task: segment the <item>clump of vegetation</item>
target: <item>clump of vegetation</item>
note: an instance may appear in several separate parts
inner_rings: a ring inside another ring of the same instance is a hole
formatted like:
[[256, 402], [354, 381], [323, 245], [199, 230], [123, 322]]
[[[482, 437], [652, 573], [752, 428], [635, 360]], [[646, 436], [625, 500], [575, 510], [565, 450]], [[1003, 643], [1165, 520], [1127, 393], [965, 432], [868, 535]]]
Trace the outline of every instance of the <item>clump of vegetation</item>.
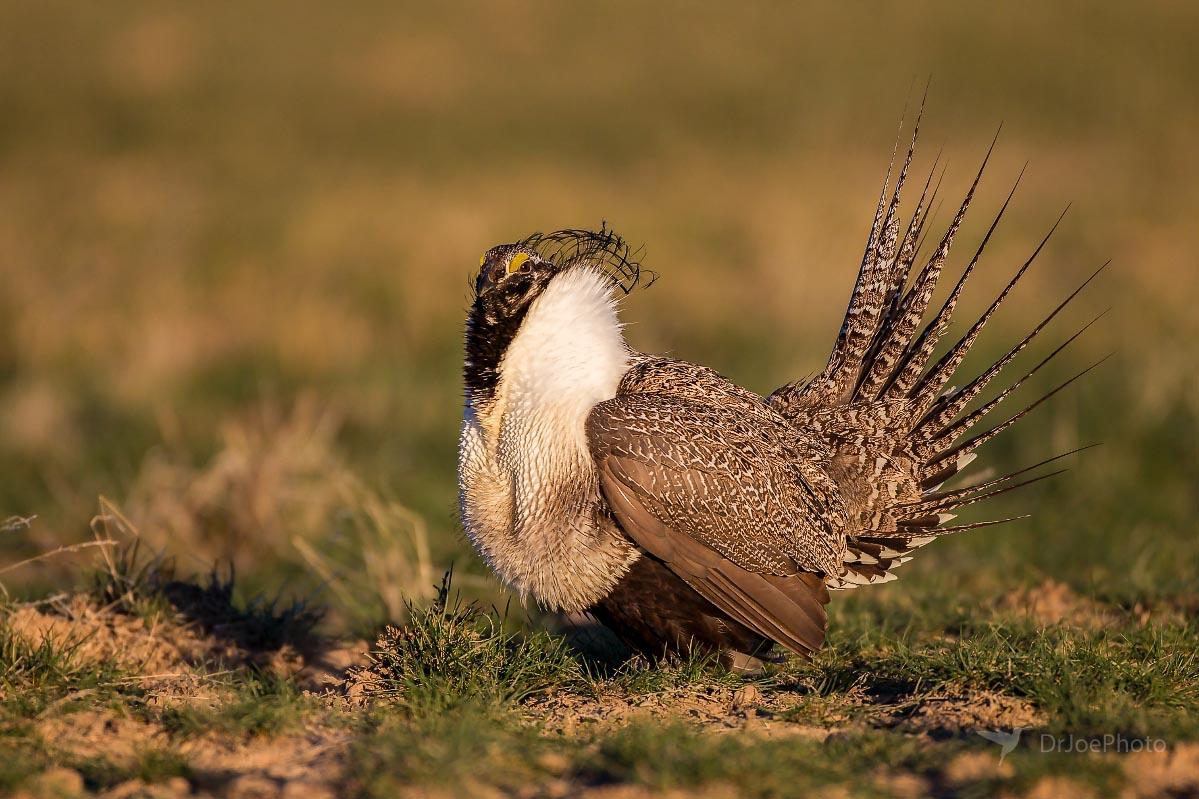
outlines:
[[412, 710], [439, 711], [470, 704], [502, 704], [519, 701], [554, 688], [568, 686], [581, 680], [580, 666], [563, 641], [544, 632], [524, 633], [506, 630], [506, 614], [485, 610], [477, 603], [463, 603], [458, 593], [451, 593], [451, 573], [445, 574], [433, 604], [426, 608], [408, 607], [409, 622], [402, 627], [387, 626], [369, 656], [369, 667], [357, 675], [367, 696], [397, 699]]
[[69, 704], [72, 697], [92, 697], [113, 692], [118, 684], [119, 670], [111, 663], [80, 657], [79, 650], [85, 639], [60, 640], [48, 635], [34, 641], [14, 631], [6, 621], [0, 621], [0, 717], [29, 718], [55, 702]]
[[[92, 571], [88, 594], [99, 604], [150, 620], [171, 612], [170, 606], [166, 599], [164, 588], [176, 580], [175, 560], [162, 553], [146, 553], [141, 536], [135, 534], [125, 537], [113, 548], [102, 553], [102, 566]], [[120, 526], [119, 533], [132, 530], [116, 508], [101, 499], [101, 514], [93, 522], [93, 529], [101, 525], [107, 528], [110, 519]]]
[[[858, 792], [869, 787], [872, 769], [856, 770], [855, 764], [845, 759], [828, 757], [823, 751], [827, 748], [818, 741], [804, 740], [754, 741], [738, 736], [716, 735], [699, 731], [682, 724], [642, 723], [629, 725], [602, 738], [589, 756], [580, 759], [575, 768], [575, 778], [590, 782], [614, 782], [639, 784], [662, 791], [688, 789], [717, 784], [736, 786], [740, 796], [779, 796], [799, 788], [815, 788], [838, 782]], [[911, 760], [916, 746], [892, 742], [897, 748], [889, 757], [893, 760]]]

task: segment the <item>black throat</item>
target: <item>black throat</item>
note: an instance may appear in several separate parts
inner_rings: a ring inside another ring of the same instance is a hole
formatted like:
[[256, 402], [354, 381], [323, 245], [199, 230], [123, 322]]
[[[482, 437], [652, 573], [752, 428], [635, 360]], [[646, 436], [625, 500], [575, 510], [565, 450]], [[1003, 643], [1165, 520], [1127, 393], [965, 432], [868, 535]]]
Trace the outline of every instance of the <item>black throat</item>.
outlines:
[[532, 303], [524, 302], [514, 308], [503, 308], [489, 297], [480, 296], [476, 299], [466, 322], [465, 345], [464, 380], [467, 397], [473, 402], [490, 402], [494, 397], [500, 376], [499, 366], [504, 354], [519, 330]]

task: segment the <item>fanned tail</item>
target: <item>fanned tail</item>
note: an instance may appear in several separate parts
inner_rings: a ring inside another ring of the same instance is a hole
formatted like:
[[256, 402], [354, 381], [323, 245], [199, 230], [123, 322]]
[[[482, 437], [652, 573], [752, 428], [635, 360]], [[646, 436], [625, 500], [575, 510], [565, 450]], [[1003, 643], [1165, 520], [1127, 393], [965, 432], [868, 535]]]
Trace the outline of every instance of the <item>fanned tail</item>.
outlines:
[[977, 449], [1099, 364], [1092, 365], [991, 428], [965, 439], [969, 432], [1104, 314], [1088, 322], [1029, 370], [975, 410], [967, 411], [972, 402], [1107, 266], [1101, 266], [992, 365], [958, 389], [947, 387], [982, 331], [1040, 255], [1060, 223], [1060, 217], [983, 313], [935, 364], [928, 364], [948, 329], [959, 300], [1020, 184], [1023, 168], [943, 305], [925, 321], [935, 290], [995, 146], [998, 133], [948, 227], [923, 266], [912, 274], [940, 179], [929, 195], [940, 156], [933, 166], [906, 227], [899, 220], [900, 197], [915, 154], [922, 109], [891, 189], [892, 155], [846, 315], [825, 368], [811, 380], [784, 385], [769, 397], [770, 405], [804, 429], [823, 434], [830, 448], [828, 472], [838, 484], [852, 519], [843, 574], [825, 576], [830, 587], [843, 588], [895, 579], [892, 569], [910, 559], [912, 552], [941, 535], [1013, 521], [1023, 516], [948, 526], [956, 510], [1054, 476], [1056, 472], [1014, 480], [1080, 450], [1055, 456], [1002, 476], [950, 491], [941, 487], [975, 460]]

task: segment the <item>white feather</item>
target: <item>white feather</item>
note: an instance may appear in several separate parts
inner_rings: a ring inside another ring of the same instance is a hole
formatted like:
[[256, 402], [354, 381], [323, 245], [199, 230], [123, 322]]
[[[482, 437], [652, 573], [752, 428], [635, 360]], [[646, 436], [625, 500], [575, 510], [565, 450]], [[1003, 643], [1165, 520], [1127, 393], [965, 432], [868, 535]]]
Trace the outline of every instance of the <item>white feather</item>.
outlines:
[[584, 425], [587, 414], [597, 403], [614, 397], [621, 378], [628, 369], [629, 352], [621, 332], [609, 277], [588, 268], [574, 268], [554, 278], [532, 306], [500, 363], [500, 379], [497, 394], [506, 407], [504, 417], [536, 418], [539, 425], [550, 421], [585, 450]]
[[499, 379], [493, 401], [482, 407], [467, 406], [464, 421], [460, 475], [465, 530], [497, 573], [523, 596], [529, 593], [549, 608], [580, 611], [609, 593], [639, 555], [627, 538], [599, 528], [590, 510], [598, 499], [598, 480], [586, 441], [585, 422], [595, 404], [614, 397], [631, 357], [622, 335], [610, 278], [588, 267], [575, 267], [553, 278], [533, 304], [499, 364]]

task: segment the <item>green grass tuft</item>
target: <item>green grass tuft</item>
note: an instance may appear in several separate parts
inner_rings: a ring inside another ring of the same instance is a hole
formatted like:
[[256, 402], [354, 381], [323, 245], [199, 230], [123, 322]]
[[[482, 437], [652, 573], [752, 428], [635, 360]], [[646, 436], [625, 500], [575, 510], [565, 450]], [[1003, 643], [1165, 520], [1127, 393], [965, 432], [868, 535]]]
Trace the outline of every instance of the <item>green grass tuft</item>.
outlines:
[[[169, 616], [174, 611], [164, 593], [165, 587], [175, 580], [175, 561], [160, 552], [147, 554], [141, 538], [135, 535], [103, 554], [102, 565], [91, 573], [90, 595], [97, 603], [150, 621]], [[116, 508], [105, 507], [112, 513]]]
[[581, 669], [563, 641], [544, 632], [520, 633], [506, 631], [502, 615], [484, 610], [475, 603], [463, 603], [457, 594], [451, 597], [451, 575], [447, 573], [432, 604], [427, 608], [409, 607], [410, 622], [402, 627], [387, 627], [369, 656], [370, 665], [364, 680], [368, 694], [395, 699], [417, 712], [439, 712], [474, 703], [497, 704], [517, 702], [543, 692], [576, 684], [581, 680]]
[[[47, 635], [35, 643], [12, 630], [6, 622], [0, 622], [0, 712], [9, 717], [28, 718], [40, 713], [53, 703], [57, 702], [59, 711], [64, 712], [80, 701], [100, 695], [110, 695], [117, 692], [121, 673], [112, 664], [79, 658], [79, 649], [87, 639], [59, 640]], [[127, 692], [135, 689], [123, 688]]]
[[32, 777], [45, 770], [51, 761], [47, 747], [40, 737], [33, 733], [29, 726], [9, 716], [0, 723], [0, 795], [8, 795]]

